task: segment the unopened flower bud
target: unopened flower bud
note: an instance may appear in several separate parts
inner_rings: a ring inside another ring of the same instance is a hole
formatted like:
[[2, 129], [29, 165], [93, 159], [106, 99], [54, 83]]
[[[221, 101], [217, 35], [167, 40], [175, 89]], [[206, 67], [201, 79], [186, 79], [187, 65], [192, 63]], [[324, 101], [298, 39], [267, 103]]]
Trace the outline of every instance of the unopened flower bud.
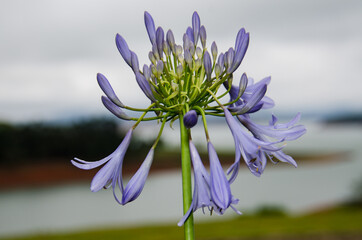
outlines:
[[197, 47], [196, 50], [196, 54], [198, 58], [202, 58], [203, 51], [202, 50], [200, 47]]
[[152, 64], [151, 66], [151, 70], [152, 74], [156, 77], [158, 76], [158, 72], [156, 66]]
[[182, 54], [182, 49], [183, 51], [182, 46], [178, 45], [176, 47], [176, 54], [177, 56], [181, 54]]
[[214, 41], [211, 46], [211, 51], [213, 58], [214, 63], [215, 61], [216, 60], [218, 51], [217, 46], [215, 42], [216, 41]]
[[176, 69], [176, 72], [179, 77], [183, 76], [182, 75], [183, 69], [182, 65], [178, 65]]
[[149, 67], [145, 64], [143, 67], [143, 74], [147, 80], [150, 80], [151, 76], [151, 73]]
[[167, 42], [165, 40], [163, 43], [163, 50], [167, 57], [171, 55], [171, 50]]
[[156, 67], [157, 71], [159, 77], [163, 72], [164, 65], [162, 61], [160, 60], [158, 61], [157, 62], [157, 63]]
[[188, 36], [191, 42], [194, 42], [194, 33], [191, 27], [188, 27], [186, 31], [186, 33]]
[[205, 50], [206, 47], [206, 39], [207, 35], [206, 34], [206, 30], [204, 26], [202, 25], [200, 29], [200, 38], [202, 45]]
[[156, 63], [156, 59], [152, 51], [150, 51], [148, 55], [150, 61], [154, 64]]
[[215, 66], [215, 72], [216, 78], [218, 78], [221, 72], [221, 68], [219, 64], [217, 63]]
[[208, 51], [205, 51], [203, 62], [205, 70], [205, 72], [207, 76], [208, 80], [209, 79], [211, 78], [211, 74], [212, 66], [211, 59], [209, 54]]
[[191, 128], [197, 124], [198, 118], [197, 112], [195, 110], [191, 110], [187, 112], [184, 116], [183, 121], [186, 128]]
[[184, 57], [184, 58], [186, 62], [189, 66], [190, 70], [192, 67], [192, 62], [193, 60], [189, 51], [187, 50], [185, 50]]
[[158, 27], [156, 31], [156, 39], [157, 47], [160, 59], [164, 58], [163, 57], [163, 48], [164, 36], [164, 32], [162, 28], [160, 27]]
[[199, 71], [197, 70], [201, 67], [202, 63], [200, 58], [199, 58], [195, 60], [195, 71]]
[[152, 51], [154, 56], [156, 60], [160, 60], [160, 56], [158, 51], [157, 44], [155, 43], [153, 43], [152, 47]]

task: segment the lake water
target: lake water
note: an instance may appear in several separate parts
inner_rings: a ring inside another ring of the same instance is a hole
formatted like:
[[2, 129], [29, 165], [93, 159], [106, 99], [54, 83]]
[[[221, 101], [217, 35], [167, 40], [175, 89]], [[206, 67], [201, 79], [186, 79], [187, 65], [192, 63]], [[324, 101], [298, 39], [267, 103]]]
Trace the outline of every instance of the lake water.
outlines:
[[[181, 185], [181, 176], [178, 170], [150, 175], [143, 192], [137, 200], [125, 206], [121, 206], [116, 203], [110, 190], [106, 190], [95, 193], [90, 192], [89, 183], [69, 184], [43, 188], [9, 190], [0, 192], [0, 236], [15, 235], [33, 233], [43, 233], [120, 226], [130, 226], [142, 224], [163, 223], [177, 223], [182, 216]], [[344, 151], [348, 153], [344, 159], [327, 163], [318, 162], [314, 163], [307, 162], [299, 164], [298, 169], [283, 163], [276, 166], [269, 164], [262, 177], [258, 178], [252, 175], [244, 165], [232, 187], [233, 195], [241, 200], [237, 206], [240, 211], [249, 211], [264, 205], [276, 205], [284, 207], [293, 214], [299, 214], [345, 201], [353, 195], [353, 187], [362, 177], [362, 126], [326, 126], [314, 124], [307, 124], [308, 132], [303, 138], [286, 146], [286, 150], [294, 152], [313, 153], [330, 153]], [[210, 127], [211, 140], [217, 149], [233, 149], [233, 139], [223, 124]], [[177, 125], [174, 131], [168, 129], [164, 135], [164, 141], [177, 148], [179, 140]], [[193, 134], [193, 140], [199, 145], [205, 144], [202, 129], [194, 129]], [[203, 215], [200, 210], [196, 215], [196, 220], [220, 220], [220, 216], [215, 215], [211, 216]], [[139, 130], [143, 136], [151, 137], [155, 135], [154, 131], [147, 128]], [[237, 215], [231, 210], [227, 210], [226, 217], [232, 217]]]

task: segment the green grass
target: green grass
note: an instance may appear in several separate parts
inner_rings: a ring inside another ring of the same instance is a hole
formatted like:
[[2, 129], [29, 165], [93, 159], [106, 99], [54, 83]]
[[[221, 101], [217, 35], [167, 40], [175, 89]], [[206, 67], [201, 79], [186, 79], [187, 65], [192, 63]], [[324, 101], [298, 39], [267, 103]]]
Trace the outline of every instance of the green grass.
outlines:
[[[244, 216], [229, 220], [196, 224], [196, 239], [201, 240], [223, 240], [250, 239], [323, 239], [332, 239], [326, 236], [341, 236], [333, 239], [362, 239], [362, 208], [358, 207], [340, 207], [332, 210], [312, 214], [305, 216], [293, 217], [289, 217], [280, 213], [270, 214], [270, 211], [266, 214], [261, 213], [256, 215]], [[130, 240], [134, 239], [151, 240], [183, 240], [183, 229], [174, 225], [164, 226], [147, 226], [141, 227], [112, 229], [81, 232], [77, 233], [31, 236], [19, 238], [12, 238], [12, 240], [59, 240], [63, 239], [72, 240], [104, 240], [125, 239]], [[346, 236], [354, 236], [351, 238], [346, 238]]]

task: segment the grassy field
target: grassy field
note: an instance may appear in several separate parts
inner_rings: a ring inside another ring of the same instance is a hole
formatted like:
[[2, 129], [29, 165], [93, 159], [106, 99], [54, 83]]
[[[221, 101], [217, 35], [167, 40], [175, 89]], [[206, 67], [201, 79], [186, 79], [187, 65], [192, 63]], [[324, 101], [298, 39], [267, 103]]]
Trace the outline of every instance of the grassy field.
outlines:
[[[347, 240], [362, 239], [362, 207], [356, 207], [346, 206], [304, 216], [294, 217], [290, 217], [285, 215], [280, 212], [267, 211], [262, 213], [246, 216], [241, 216], [235, 219], [218, 222], [200, 223], [196, 224], [196, 239], [201, 240], [225, 240], [248, 239], [281, 239], [285, 240], [294, 239], [326, 239], [331, 240], [340, 239]], [[183, 229], [176, 226], [176, 224], [166, 226], [149, 226], [130, 228], [109, 229], [65, 234], [59, 234], [30, 236], [18, 238], [10, 238], [13, 240], [59, 240], [63, 239], [72, 240], [98, 240], [131, 239], [154, 240], [183, 240]]]

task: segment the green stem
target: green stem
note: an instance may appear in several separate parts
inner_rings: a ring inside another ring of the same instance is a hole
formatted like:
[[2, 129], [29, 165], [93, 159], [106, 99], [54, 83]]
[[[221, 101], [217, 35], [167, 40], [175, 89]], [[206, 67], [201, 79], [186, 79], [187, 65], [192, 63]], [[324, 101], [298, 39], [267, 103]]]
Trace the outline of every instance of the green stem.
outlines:
[[[182, 180], [183, 202], [183, 212], [185, 215], [191, 205], [192, 199], [191, 171], [190, 149], [189, 148], [189, 133], [188, 129], [184, 126], [183, 119], [183, 115], [181, 113], [179, 122], [180, 122], [181, 147], [181, 151], [182, 173]], [[189, 217], [184, 224], [184, 232], [185, 240], [194, 240], [194, 229], [193, 214], [191, 213]]]

